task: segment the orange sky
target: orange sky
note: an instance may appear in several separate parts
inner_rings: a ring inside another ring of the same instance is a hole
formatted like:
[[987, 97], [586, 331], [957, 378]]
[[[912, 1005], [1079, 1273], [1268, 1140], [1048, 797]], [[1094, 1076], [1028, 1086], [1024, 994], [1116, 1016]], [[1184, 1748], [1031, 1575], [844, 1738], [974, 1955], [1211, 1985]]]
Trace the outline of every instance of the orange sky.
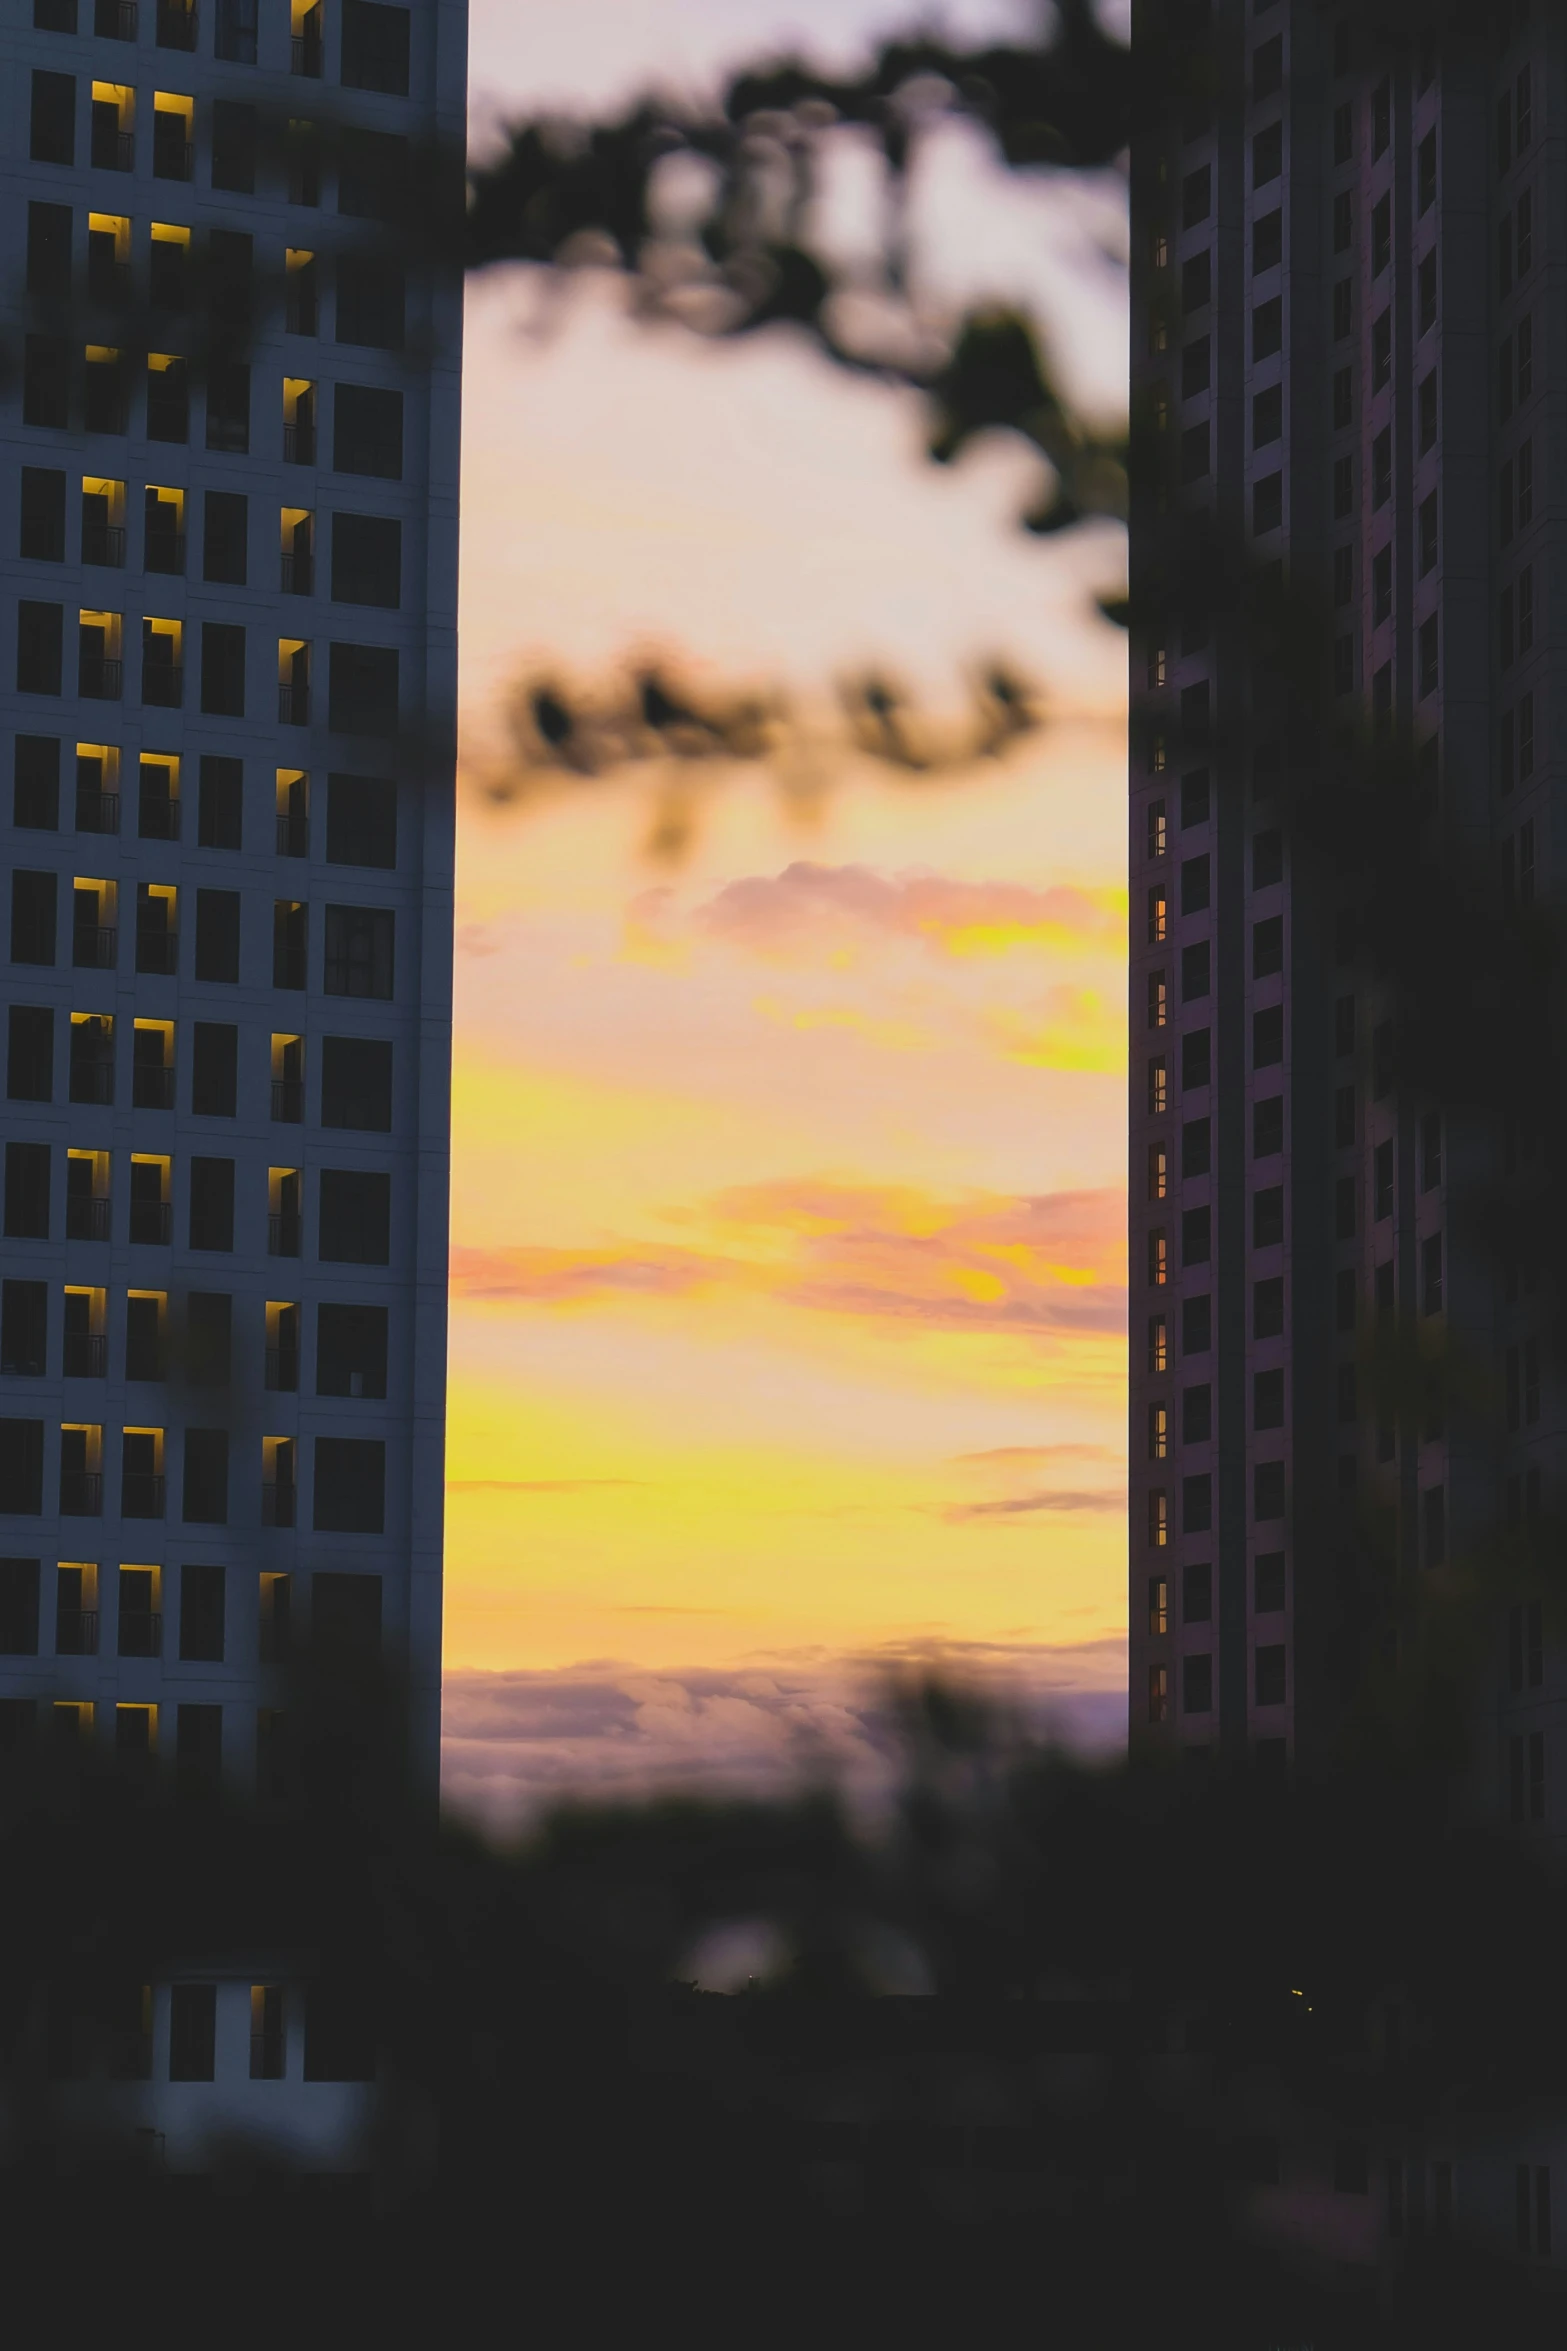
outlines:
[[[1114, 1716], [1123, 1630], [1124, 651], [1117, 632], [1081, 617], [1083, 580], [1115, 581], [1121, 552], [1109, 534], [1076, 559], [1015, 529], [1025, 472], [1000, 445], [947, 474], [921, 463], [907, 401], [834, 374], [791, 339], [708, 352], [630, 326], [610, 280], [587, 283], [549, 340], [523, 334], [533, 290], [514, 274], [473, 290], [465, 444], [464, 702], [471, 773], [483, 763], [499, 690], [520, 659], [600, 681], [637, 648], [663, 647], [699, 685], [783, 684], [823, 725], [808, 760], [823, 791], [803, 799], [766, 774], [714, 771], [685, 857], [652, 863], [645, 850], [664, 780], [654, 772], [499, 811], [467, 791], [460, 843], [447, 1624], [449, 1796], [499, 1814], [568, 1785], [603, 1790], [719, 1771], [755, 1780], [814, 1738], [845, 1755], [866, 1741], [865, 1662], [938, 1652]], [[1011, 760], [912, 788], [830, 747], [825, 727], [832, 674], [854, 657], [892, 661], [951, 731], [966, 663], [999, 652], [1043, 681], [1057, 723]]]

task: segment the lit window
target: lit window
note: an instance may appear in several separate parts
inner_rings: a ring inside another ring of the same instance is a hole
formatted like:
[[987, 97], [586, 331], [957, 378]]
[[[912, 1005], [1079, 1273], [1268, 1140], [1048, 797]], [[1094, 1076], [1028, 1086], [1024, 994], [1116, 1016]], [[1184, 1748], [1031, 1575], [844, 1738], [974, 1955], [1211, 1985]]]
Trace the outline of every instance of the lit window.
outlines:
[[1148, 1405], [1148, 1455], [1151, 1460], [1162, 1461], [1168, 1457], [1169, 1447], [1169, 1419], [1167, 1406], [1162, 1401]]

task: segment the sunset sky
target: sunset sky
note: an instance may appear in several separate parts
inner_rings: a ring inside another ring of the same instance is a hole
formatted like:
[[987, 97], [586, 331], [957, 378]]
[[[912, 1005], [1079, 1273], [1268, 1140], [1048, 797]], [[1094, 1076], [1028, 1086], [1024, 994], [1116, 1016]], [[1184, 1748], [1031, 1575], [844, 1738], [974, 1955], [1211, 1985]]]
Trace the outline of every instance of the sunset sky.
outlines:
[[[1052, 549], [1016, 528], [1031, 479], [1020, 453], [998, 442], [944, 472], [922, 460], [915, 403], [834, 371], [788, 334], [721, 349], [633, 324], [613, 277], [586, 275], [547, 322], [530, 276], [507, 270], [470, 289], [464, 469], [464, 788], [459, 871], [447, 1624], [447, 1797], [501, 1821], [559, 1792], [628, 1793], [674, 1778], [766, 1785], [819, 1748], [854, 1770], [875, 1757], [874, 1671], [904, 1658], [945, 1657], [1093, 1736], [1118, 1728], [1123, 1654], [1124, 647], [1118, 632], [1084, 614], [1085, 590], [1119, 582], [1117, 534]], [[597, 694], [645, 653], [667, 660], [699, 695], [787, 694], [800, 720], [781, 762], [705, 769], [683, 855], [650, 853], [673, 779], [655, 769], [500, 807], [483, 797], [507, 682], [541, 666]], [[852, 45], [895, 12], [842, 0], [594, 1], [565, 12], [474, 0], [475, 124], [545, 106], [612, 106], [653, 75], [686, 87], [793, 34]], [[1041, 308], [1080, 395], [1112, 411], [1124, 371], [1119, 282], [1098, 251], [1120, 219], [1113, 188], [1059, 198], [999, 172], [957, 131], [933, 156], [916, 213], [932, 298], [1027, 297]], [[911, 786], [837, 743], [832, 681], [858, 660], [884, 662], [911, 685], [943, 745], [961, 739], [967, 671], [999, 654], [1040, 682], [1052, 724], [1022, 750]], [[949, 20], [976, 38], [1018, 25], [1018, 7], [968, 0]], [[859, 159], [846, 153], [840, 207], [852, 235]]]

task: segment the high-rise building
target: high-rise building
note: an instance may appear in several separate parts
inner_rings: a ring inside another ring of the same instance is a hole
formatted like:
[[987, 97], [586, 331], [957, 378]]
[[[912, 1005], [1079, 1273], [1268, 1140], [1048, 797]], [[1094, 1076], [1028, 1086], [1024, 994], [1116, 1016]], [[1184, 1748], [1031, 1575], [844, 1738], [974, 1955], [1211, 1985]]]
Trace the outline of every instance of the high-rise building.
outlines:
[[[1567, 101], [1561, 12], [1508, 0], [1488, 10], [1333, 7], [1320, 0], [1148, 0], [1137, 37], [1170, 42], [1176, 103], [1141, 137], [1134, 160], [1131, 868], [1131, 1722], [1134, 1736], [1306, 1757], [1332, 1741], [1359, 1677], [1396, 1659], [1403, 1600], [1446, 1565], [1549, 1505], [1557, 1444], [1540, 1295], [1485, 1229], [1480, 1195], [1525, 1202], [1527, 1145], [1409, 1024], [1409, 976], [1388, 936], [1401, 848], [1473, 875], [1473, 912], [1542, 892], [1551, 852], [1553, 661], [1562, 662], [1548, 560], [1558, 335], [1547, 294], [1564, 251], [1557, 134]], [[1504, 1813], [1527, 1824], [1547, 1818], [1554, 1738], [1539, 1603], [1522, 1596], [1499, 1632], [1482, 1775]], [[1461, 889], [1392, 925], [1457, 972], [1471, 946]], [[1422, 1401], [1423, 1374], [1444, 1355], [1463, 1375]]]
[[466, 62], [463, 0], [18, 0], [0, 37], [7, 84], [3, 224], [7, 365], [0, 400], [0, 576], [4, 579], [4, 1213], [0, 1252], [0, 1725], [13, 1740], [45, 1725], [164, 1758], [188, 1779], [264, 1788], [280, 1749], [283, 1660], [292, 1640], [407, 1660], [419, 1769], [434, 1796], [439, 1713], [461, 283], [422, 237], [433, 150], [462, 151]]

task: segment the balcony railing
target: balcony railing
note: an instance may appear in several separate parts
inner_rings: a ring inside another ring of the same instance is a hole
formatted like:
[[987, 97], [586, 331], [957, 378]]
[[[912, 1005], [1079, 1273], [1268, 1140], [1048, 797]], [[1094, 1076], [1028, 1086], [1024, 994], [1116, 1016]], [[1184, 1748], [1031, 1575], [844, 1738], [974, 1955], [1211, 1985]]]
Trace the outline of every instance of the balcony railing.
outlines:
[[106, 1197], [68, 1194], [66, 1202], [66, 1235], [69, 1240], [107, 1241], [110, 1237], [110, 1200]]
[[196, 6], [159, 5], [157, 16], [157, 46], [190, 52], [195, 50], [197, 41], [198, 15]]
[[301, 1217], [296, 1213], [270, 1213], [268, 1219], [268, 1251], [269, 1255], [297, 1257], [301, 1251]]
[[67, 1331], [64, 1336], [63, 1355], [63, 1368], [65, 1377], [103, 1378], [106, 1373], [106, 1337], [103, 1333]]
[[305, 814], [288, 813], [278, 815], [276, 822], [276, 853], [281, 856], [300, 858], [308, 856], [308, 818]]
[[298, 1347], [269, 1346], [265, 1352], [265, 1386], [270, 1391], [287, 1393], [298, 1392]]
[[302, 726], [308, 725], [310, 720], [310, 688], [306, 685], [279, 683], [279, 718], [281, 723]]
[[118, 1654], [123, 1657], [154, 1657], [161, 1654], [162, 1617], [160, 1611], [121, 1608], [119, 1612], [118, 1633]]
[[118, 931], [116, 926], [79, 924], [73, 926], [72, 960], [74, 968], [111, 969], [116, 964]]
[[96, 1611], [60, 1608], [56, 1620], [56, 1654], [63, 1656], [89, 1656], [98, 1653], [98, 1616]]
[[314, 465], [316, 458], [316, 436], [314, 422], [303, 420], [285, 424], [283, 430], [283, 457], [285, 462], [300, 465]]
[[302, 1123], [304, 1114], [304, 1085], [302, 1080], [285, 1078], [271, 1080], [271, 1116], [274, 1121], [282, 1123]]
[[103, 1482], [102, 1472], [86, 1471], [62, 1471], [60, 1479], [60, 1511], [62, 1515], [79, 1516], [100, 1516], [102, 1512]]
[[181, 832], [181, 802], [170, 795], [144, 793], [140, 801], [138, 813], [139, 837], [146, 839], [178, 840]]
[[167, 1202], [139, 1202], [133, 1199], [130, 1206], [129, 1227], [129, 1241], [137, 1245], [167, 1246], [172, 1239], [172, 1205]]
[[105, 1105], [113, 1103], [114, 1094], [114, 1067], [111, 1060], [72, 1061], [69, 1078], [69, 1098], [72, 1102]]
[[262, 1526], [283, 1529], [293, 1528], [296, 1523], [296, 1487], [293, 1481], [265, 1480], [262, 1487]]
[[118, 793], [79, 789], [76, 794], [76, 831], [106, 834], [119, 832], [121, 801]]
[[174, 1105], [175, 1074], [173, 1069], [149, 1064], [135, 1064], [133, 1068], [132, 1104], [135, 1109], [171, 1110]]
[[173, 975], [177, 969], [178, 932], [172, 929], [161, 931], [142, 931], [137, 934], [135, 967], [138, 973]]
[[144, 566], [147, 572], [183, 576], [186, 566], [185, 536], [182, 532], [147, 529], [145, 540]]
[[323, 46], [319, 29], [304, 34], [292, 36], [291, 45], [291, 71], [294, 75], [321, 79]]
[[93, 168], [129, 172], [134, 169], [134, 135], [115, 128], [101, 128], [95, 123], [92, 130], [90, 159]]
[[161, 1473], [139, 1472], [126, 1472], [122, 1479], [121, 1517], [162, 1520], [165, 1514], [166, 1479]]
[[142, 703], [148, 707], [180, 708], [183, 700], [183, 667], [179, 664], [144, 664], [142, 686]]
[[126, 536], [123, 526], [83, 523], [81, 557], [83, 564], [122, 568], [125, 562]]
[[[188, 182], [193, 176], [194, 149], [192, 141], [154, 129], [153, 174], [156, 178]], [[155, 116], [155, 125], [171, 118]]]
[[309, 595], [313, 592], [313, 556], [308, 553], [289, 551], [281, 555], [280, 591], [286, 594]]
[[93, 29], [96, 36], [133, 43], [138, 37], [138, 0], [95, 0]]
[[120, 699], [123, 691], [123, 664], [122, 659], [82, 655], [79, 664], [79, 693], [83, 698], [104, 699]]

